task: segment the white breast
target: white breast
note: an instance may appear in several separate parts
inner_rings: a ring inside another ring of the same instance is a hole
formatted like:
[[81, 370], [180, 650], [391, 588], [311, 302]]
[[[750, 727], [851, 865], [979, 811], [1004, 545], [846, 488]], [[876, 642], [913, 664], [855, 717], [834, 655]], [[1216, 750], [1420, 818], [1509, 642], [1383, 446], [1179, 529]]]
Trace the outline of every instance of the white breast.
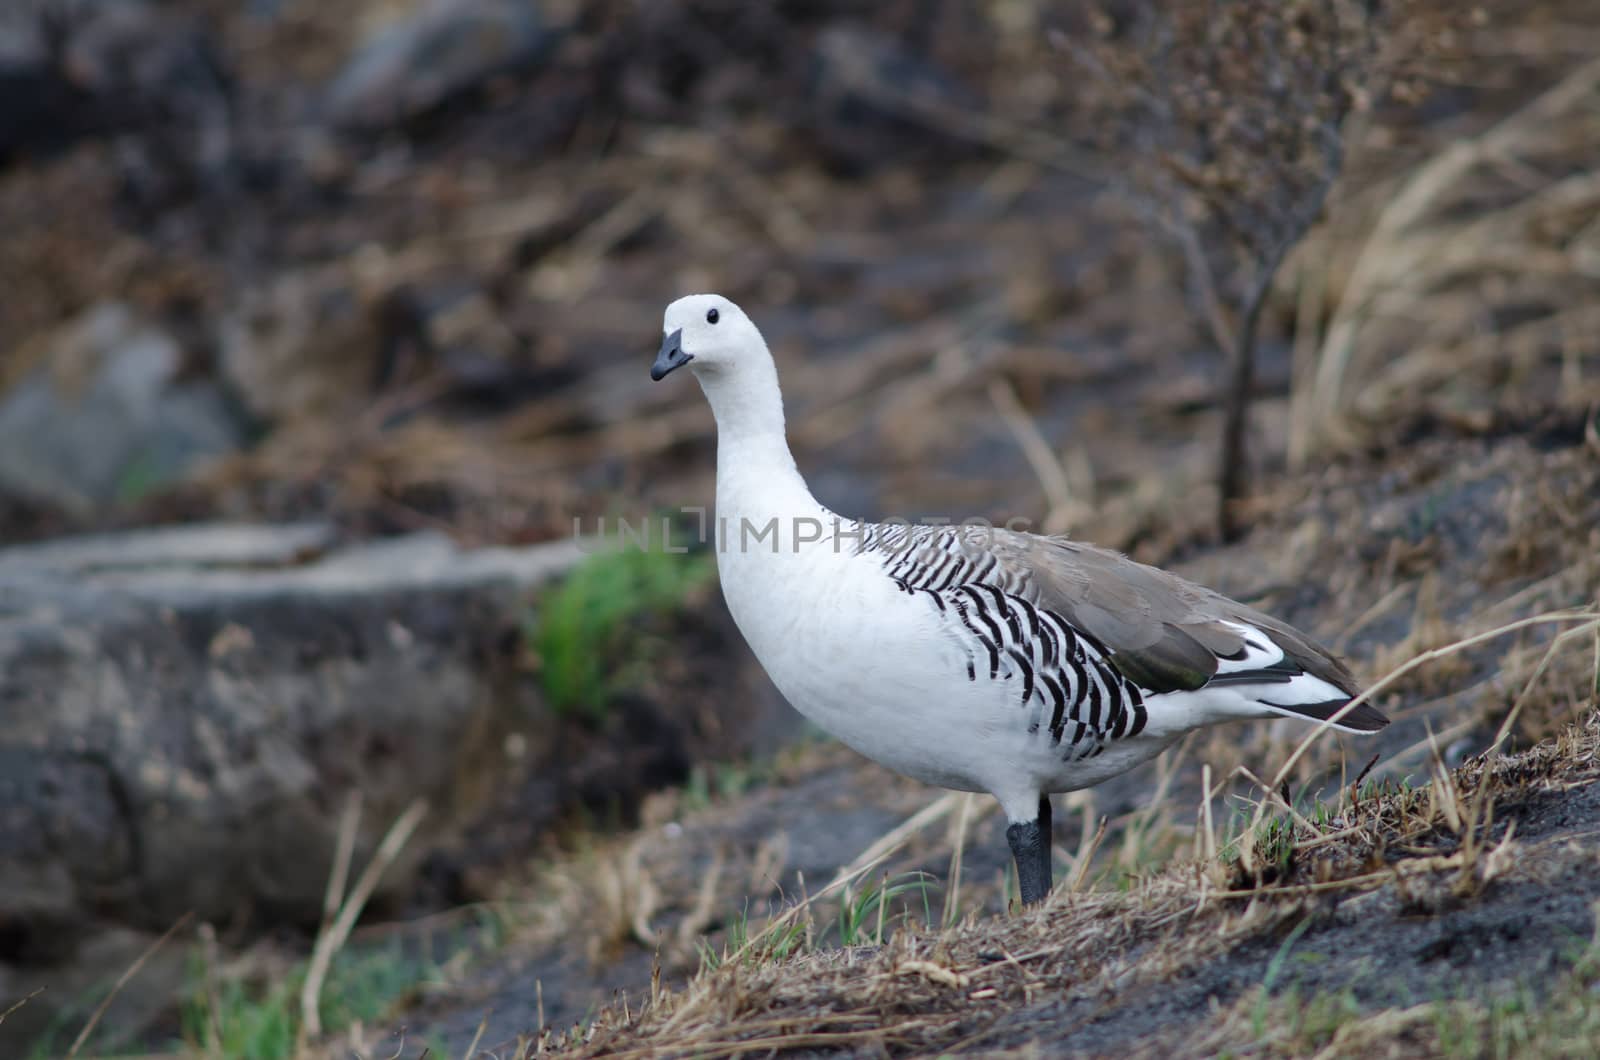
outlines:
[[874, 561], [849, 554], [848, 544], [835, 551], [831, 540], [793, 551], [732, 550], [718, 554], [723, 590], [733, 617], [773, 682], [798, 711], [857, 750], [897, 770], [933, 783], [976, 789], [976, 783], [950, 746], [975, 718], [949, 697], [935, 694], [940, 684], [961, 673], [965, 655], [943, 635], [929, 608], [918, 606], [888, 580]]

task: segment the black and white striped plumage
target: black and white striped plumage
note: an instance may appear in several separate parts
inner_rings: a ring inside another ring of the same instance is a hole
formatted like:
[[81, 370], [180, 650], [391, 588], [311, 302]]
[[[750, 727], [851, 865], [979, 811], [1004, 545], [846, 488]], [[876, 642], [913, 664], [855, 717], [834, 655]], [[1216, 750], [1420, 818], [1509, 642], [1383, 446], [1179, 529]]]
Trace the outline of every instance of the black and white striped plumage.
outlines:
[[[655, 377], [689, 364], [714, 408], [718, 424], [717, 504], [719, 525], [775, 527], [775, 535], [718, 540], [718, 565], [730, 611], [769, 675], [797, 709], [863, 753], [900, 772], [944, 787], [993, 793], [1006, 813], [1024, 901], [1042, 899], [1049, 882], [1049, 794], [1088, 787], [1149, 759], [1189, 730], [1227, 720], [1281, 716], [1327, 720], [1347, 705], [1358, 689], [1344, 665], [1297, 630], [1198, 585], [1091, 545], [986, 527], [912, 527], [901, 524], [850, 524], [817, 504], [789, 456], [775, 368], [759, 333], [737, 306], [715, 295], [698, 295], [669, 305]], [[1387, 724], [1379, 712], [1362, 704], [1338, 717], [1337, 728], [1366, 732]]]
[[1139, 735], [1146, 728], [1145, 690], [1122, 674], [1111, 660], [1111, 652], [1089, 631], [1077, 627], [1042, 601], [1026, 568], [1006, 564], [992, 545], [996, 531], [989, 528], [912, 527], [902, 524], [871, 524], [861, 529], [858, 554], [881, 557], [885, 575], [907, 594], [935, 608], [967, 646], [966, 679], [1016, 682], [1012, 689], [1030, 734], [1044, 733], [1067, 761], [1099, 755], [1111, 741]]
[[[991, 679], [1004, 669], [1022, 676], [1024, 704], [1044, 685], [1050, 707], [1062, 707], [1068, 723], [1085, 724], [1097, 743], [1139, 734], [1145, 723], [1144, 696], [1232, 687], [1262, 692], [1256, 702], [1274, 712], [1323, 720], [1344, 706], [1358, 691], [1354, 678], [1338, 659], [1289, 626], [1200, 586], [1092, 545], [978, 525], [957, 527], [868, 524], [856, 534], [857, 554], [881, 557], [885, 574], [905, 593], [922, 596], [941, 613], [951, 609], [975, 642], [969, 679], [986, 661]], [[1388, 720], [1364, 703], [1341, 716], [1335, 727], [1354, 732], [1376, 731]], [[1061, 724], [1052, 714], [1052, 733]]]

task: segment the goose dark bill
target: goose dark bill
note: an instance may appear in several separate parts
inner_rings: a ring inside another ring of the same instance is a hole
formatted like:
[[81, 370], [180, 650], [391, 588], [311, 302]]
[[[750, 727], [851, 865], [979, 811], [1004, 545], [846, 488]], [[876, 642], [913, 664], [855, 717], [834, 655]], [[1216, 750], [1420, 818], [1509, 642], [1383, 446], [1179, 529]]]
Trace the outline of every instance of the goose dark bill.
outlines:
[[678, 328], [665, 336], [650, 372], [653, 381], [660, 381], [672, 372], [693, 360], [693, 356], [684, 352], [682, 348], [682, 329]]

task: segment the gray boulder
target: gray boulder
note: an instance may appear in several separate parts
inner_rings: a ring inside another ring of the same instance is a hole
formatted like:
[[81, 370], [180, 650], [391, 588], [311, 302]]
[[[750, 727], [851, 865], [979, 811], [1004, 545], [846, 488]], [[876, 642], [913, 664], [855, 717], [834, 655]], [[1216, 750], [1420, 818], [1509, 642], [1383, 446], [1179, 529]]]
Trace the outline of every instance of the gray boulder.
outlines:
[[232, 452], [242, 444], [245, 429], [216, 384], [183, 379], [183, 350], [172, 336], [116, 302], [95, 306], [51, 337], [32, 371], [0, 397], [0, 491], [82, 514], [179, 477], [201, 462]]
[[[415, 909], [473, 900], [499, 865], [521, 863], [545, 831], [576, 805], [623, 811], [653, 786], [683, 779], [691, 762], [740, 754], [772, 730], [776, 700], [758, 671], [731, 656], [732, 620], [708, 597], [650, 628], [668, 632], [673, 651], [642, 685], [616, 695], [601, 718], [566, 716], [548, 707], [522, 635], [548, 587], [586, 556], [574, 540], [514, 548], [462, 549], [439, 533], [344, 545], [329, 526], [209, 525], [129, 532], [0, 549], [0, 1002], [45, 990], [0, 1025], [0, 1055], [24, 1055], [51, 1026], [80, 1026], [86, 1009], [151, 940], [187, 912], [235, 944], [272, 929], [314, 930], [334, 855], [339, 815], [351, 792], [360, 792], [364, 809], [353, 861], [364, 867], [389, 825], [417, 798], [430, 808], [368, 909]], [[105, 1045], [150, 1024], [181, 988], [193, 926], [153, 960], [107, 1015]]]
[[389, 823], [415, 798], [428, 798], [435, 810], [393, 877], [402, 881], [431, 842], [478, 809], [467, 796], [507, 760], [510, 665], [530, 592], [567, 570], [580, 554], [574, 544], [465, 551], [434, 534], [339, 549], [325, 527], [208, 526], [132, 533], [0, 550], [0, 923], [9, 961], [46, 962], [66, 957], [99, 918], [159, 931], [186, 911], [213, 921], [253, 908], [304, 921], [315, 918], [329, 869], [338, 809], [351, 789], [362, 792], [366, 809], [359, 849], [365, 858]]

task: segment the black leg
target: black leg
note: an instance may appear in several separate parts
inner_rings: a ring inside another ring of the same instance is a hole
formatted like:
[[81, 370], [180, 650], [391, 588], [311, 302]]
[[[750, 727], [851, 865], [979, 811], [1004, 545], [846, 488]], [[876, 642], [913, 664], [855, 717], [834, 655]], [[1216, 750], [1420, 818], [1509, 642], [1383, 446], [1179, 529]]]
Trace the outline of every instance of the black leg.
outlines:
[[1039, 803], [1039, 818], [1040, 842], [1037, 855], [1039, 866], [1039, 877], [1043, 885], [1039, 896], [1041, 900], [1049, 894], [1053, 880], [1053, 867], [1052, 863], [1053, 837], [1052, 807], [1048, 793], [1041, 793]]
[[1051, 885], [1051, 808], [1048, 795], [1041, 795], [1038, 816], [1034, 821], [1010, 824], [1006, 834], [1017, 866], [1019, 890], [1023, 904], [1030, 905], [1043, 900], [1049, 893]]

